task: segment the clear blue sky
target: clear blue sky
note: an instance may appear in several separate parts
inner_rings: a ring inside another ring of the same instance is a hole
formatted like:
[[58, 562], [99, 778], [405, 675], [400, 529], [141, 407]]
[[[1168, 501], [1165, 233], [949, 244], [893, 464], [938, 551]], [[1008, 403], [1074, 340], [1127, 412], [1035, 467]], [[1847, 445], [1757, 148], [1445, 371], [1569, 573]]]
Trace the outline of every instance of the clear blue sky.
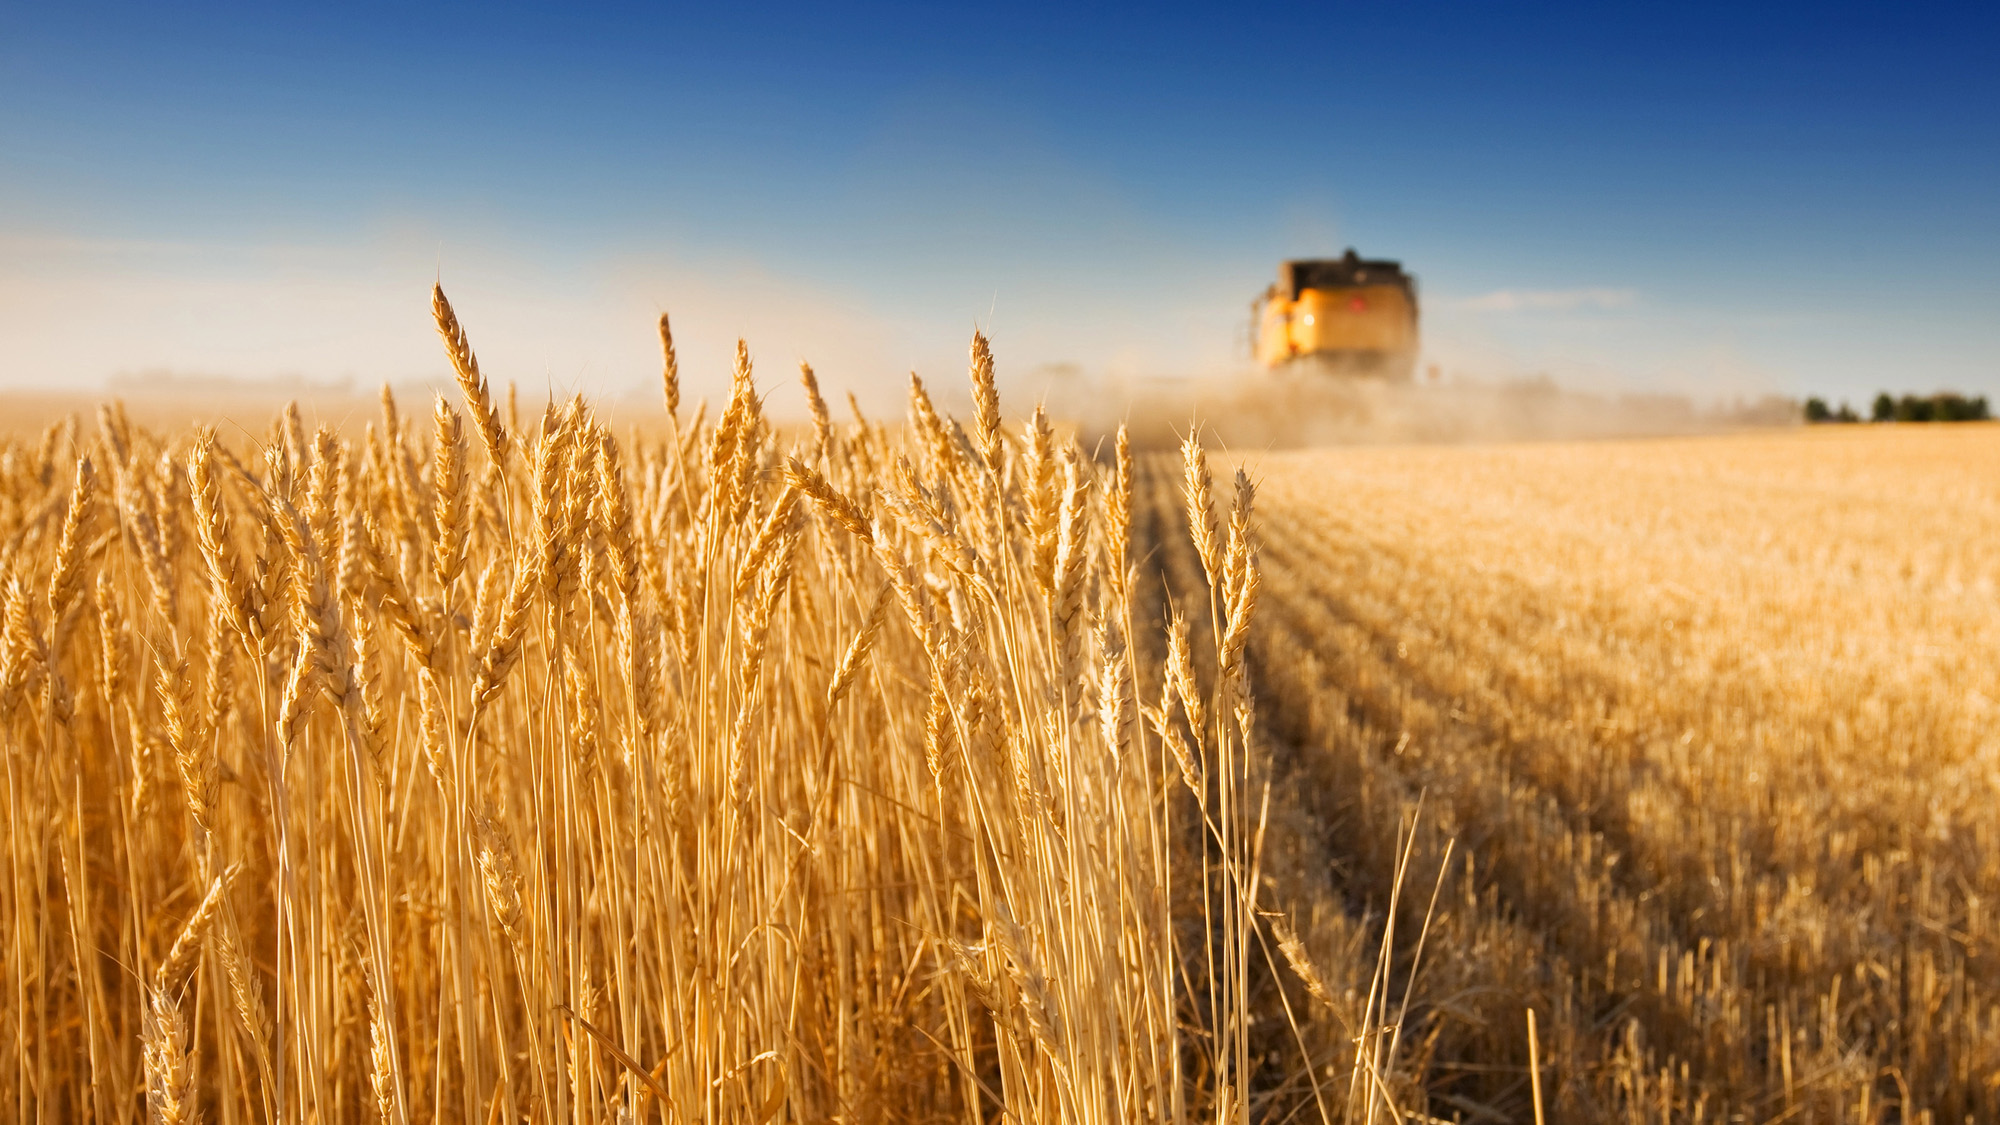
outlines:
[[1068, 363], [1088, 374], [1209, 374], [1237, 364], [1248, 303], [1284, 257], [1359, 250], [1403, 259], [1421, 280], [1430, 357], [1472, 375], [1550, 372], [1575, 385], [1863, 395], [1877, 388], [2000, 390], [2000, 21], [1993, 7], [1677, 4], [1634, 15], [1614, 6], [1074, 6], [531, 6], [32, 4], [0, 1], [0, 382], [87, 383], [137, 371], [405, 379], [442, 371], [423, 296], [440, 269], [489, 367], [511, 377], [614, 393], [651, 384], [651, 316], [673, 311], [700, 379], [720, 374], [733, 337], [745, 333], [774, 381], [805, 357], [843, 383], [890, 387], [908, 367], [955, 379], [972, 324], [990, 325], [1003, 367], [1021, 387]]

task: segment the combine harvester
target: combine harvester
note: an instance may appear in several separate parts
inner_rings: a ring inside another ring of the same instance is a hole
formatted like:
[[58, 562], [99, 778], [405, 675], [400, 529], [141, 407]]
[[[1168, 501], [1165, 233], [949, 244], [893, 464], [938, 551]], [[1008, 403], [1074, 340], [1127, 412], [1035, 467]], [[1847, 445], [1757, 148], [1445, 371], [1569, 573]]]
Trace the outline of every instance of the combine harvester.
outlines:
[[1396, 261], [1362, 259], [1350, 248], [1342, 258], [1285, 261], [1279, 269], [1279, 280], [1252, 304], [1255, 359], [1268, 369], [1312, 367], [1340, 375], [1378, 376], [1396, 382], [1409, 381], [1415, 369], [1418, 352], [1416, 281]]

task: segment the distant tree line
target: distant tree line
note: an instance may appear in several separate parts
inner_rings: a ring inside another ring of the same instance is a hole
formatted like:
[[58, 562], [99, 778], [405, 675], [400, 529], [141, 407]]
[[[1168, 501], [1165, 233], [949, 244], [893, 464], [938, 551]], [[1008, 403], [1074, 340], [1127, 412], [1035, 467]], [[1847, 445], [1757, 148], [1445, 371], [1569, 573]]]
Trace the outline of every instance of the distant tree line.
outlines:
[[[1869, 420], [1877, 422], [1956, 422], [1989, 420], [1992, 416], [1986, 396], [1969, 397], [1953, 392], [1940, 392], [1926, 396], [1905, 394], [1899, 398], [1882, 391], [1873, 401]], [[1807, 399], [1804, 406], [1804, 418], [1807, 423], [1853, 423], [1861, 420], [1857, 413], [1844, 401], [1832, 409], [1824, 399], [1813, 397]]]

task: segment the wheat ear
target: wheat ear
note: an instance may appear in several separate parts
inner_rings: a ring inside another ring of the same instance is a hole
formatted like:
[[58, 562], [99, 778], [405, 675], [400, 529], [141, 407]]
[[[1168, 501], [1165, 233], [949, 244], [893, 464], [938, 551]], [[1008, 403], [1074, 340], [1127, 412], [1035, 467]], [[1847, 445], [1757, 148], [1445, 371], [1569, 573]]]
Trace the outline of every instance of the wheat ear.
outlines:
[[[159, 676], [157, 690], [162, 706], [163, 721], [191, 815], [204, 834], [213, 833], [213, 815], [218, 789], [218, 766], [207, 745], [207, 732], [202, 729], [194, 708], [194, 688], [187, 661], [179, 660], [171, 668], [164, 653], [157, 657]], [[210, 641], [219, 646], [220, 638]]]
[[1317, 969], [1313, 964], [1298, 935], [1282, 916], [1271, 918], [1272, 931], [1278, 940], [1279, 949], [1290, 967], [1298, 977], [1310, 995], [1331, 1010], [1337, 1010], [1334, 999]]
[[521, 883], [514, 847], [509, 833], [489, 816], [480, 813], [474, 818], [478, 843], [478, 861], [490, 908], [508, 940], [518, 948], [523, 909]]
[[786, 478], [790, 485], [806, 495], [823, 516], [838, 524], [862, 542], [873, 545], [874, 537], [869, 517], [859, 506], [833, 486], [816, 470], [808, 467], [796, 458], [788, 458]]
[[1099, 681], [1099, 720], [1106, 747], [1114, 756], [1123, 757], [1131, 747], [1133, 720], [1133, 690], [1128, 659], [1124, 652], [1120, 651], [1104, 659]]
[[437, 329], [444, 343], [458, 383], [471, 411], [493, 465], [504, 466], [508, 445], [508, 435], [494, 406], [490, 389], [479, 368], [476, 356], [470, 346], [462, 327], [440, 285], [433, 285], [432, 306]]
[[1131, 519], [1134, 479], [1132, 452], [1127, 427], [1121, 423], [1116, 435], [1115, 480], [1106, 494], [1106, 528], [1109, 577], [1121, 601], [1125, 598], [1130, 579], [1128, 572], [1130, 564]]
[[851, 688], [858, 677], [885, 619], [893, 587], [886, 583], [876, 596], [863, 626], [845, 652], [828, 689], [826, 706], [829, 713]]
[[48, 595], [52, 626], [59, 635], [68, 612], [77, 602], [84, 587], [84, 564], [93, 524], [97, 478], [91, 460], [85, 455], [77, 463], [74, 483], [60, 535], [55, 566], [49, 582]]
[[662, 311], [657, 324], [663, 353], [663, 388], [665, 405], [670, 418], [677, 420], [680, 397], [678, 362], [668, 314]]
[[1054, 451], [1054, 431], [1043, 406], [1038, 404], [1026, 427], [1027, 462], [1026, 501], [1027, 527], [1032, 563], [1031, 572], [1037, 586], [1045, 596], [1053, 592], [1053, 559], [1056, 547], [1058, 515], [1060, 496], [1055, 482], [1059, 461]]
[[433, 571], [441, 587], [448, 588], [464, 569], [469, 541], [467, 519], [469, 501], [467, 475], [467, 447], [463, 425], [458, 414], [443, 397], [439, 395], [434, 407], [435, 449], [433, 472], [434, 506]]
[[191, 1045], [185, 1020], [178, 1001], [165, 990], [156, 987], [148, 991], [141, 1019], [141, 1053], [146, 1082], [146, 1103], [152, 1125], [194, 1125], [199, 1119]]
[[996, 474], [1000, 471], [1004, 449], [999, 397], [991, 347], [983, 333], [975, 331], [970, 348], [970, 378], [975, 408], [975, 432], [988, 470]]
[[1082, 694], [1078, 677], [1081, 666], [1085, 632], [1083, 586], [1085, 543], [1085, 486], [1077, 459], [1072, 451], [1065, 450], [1063, 469], [1065, 484], [1061, 505], [1054, 566], [1051, 617], [1059, 659], [1055, 670], [1058, 690], [1066, 694], [1074, 704]]
[[156, 972], [153, 985], [158, 992], [176, 994], [191, 974], [205, 938], [217, 915], [222, 902], [226, 881], [224, 877], [218, 876], [212, 880], [203, 898], [178, 935], [169, 953]]
[[800, 378], [814, 427], [815, 442], [812, 460], [817, 461], [830, 450], [833, 437], [832, 421], [816, 376], [810, 365], [802, 362], [800, 366]]
[[1183, 442], [1182, 449], [1184, 465], [1183, 491], [1191, 537], [1211, 588], [1215, 585], [1223, 563], [1214, 514], [1212, 478], [1204, 448], [1194, 435], [1190, 434]]
[[1170, 620], [1166, 685], [1179, 699], [1186, 712], [1190, 726], [1199, 738], [1206, 725], [1202, 698], [1193, 669], [1188, 624], [1184, 615], [1176, 611]]

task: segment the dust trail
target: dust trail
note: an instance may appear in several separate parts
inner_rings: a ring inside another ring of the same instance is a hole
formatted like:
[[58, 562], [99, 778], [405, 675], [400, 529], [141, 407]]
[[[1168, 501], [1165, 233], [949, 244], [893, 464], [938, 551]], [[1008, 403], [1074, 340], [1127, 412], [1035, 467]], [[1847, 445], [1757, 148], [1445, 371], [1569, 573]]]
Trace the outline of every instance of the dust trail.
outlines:
[[1465, 380], [1398, 383], [1306, 370], [1187, 380], [1135, 380], [1052, 396], [1051, 411], [1073, 418], [1086, 433], [1108, 433], [1123, 421], [1141, 447], [1171, 447], [1195, 416], [1218, 444], [1239, 450], [1299, 448], [1354, 444], [1467, 443], [1680, 435], [1798, 424], [1799, 404], [1777, 396], [1704, 404], [1685, 396], [1665, 394], [1601, 395], [1565, 388], [1544, 377], [1496, 382]]

